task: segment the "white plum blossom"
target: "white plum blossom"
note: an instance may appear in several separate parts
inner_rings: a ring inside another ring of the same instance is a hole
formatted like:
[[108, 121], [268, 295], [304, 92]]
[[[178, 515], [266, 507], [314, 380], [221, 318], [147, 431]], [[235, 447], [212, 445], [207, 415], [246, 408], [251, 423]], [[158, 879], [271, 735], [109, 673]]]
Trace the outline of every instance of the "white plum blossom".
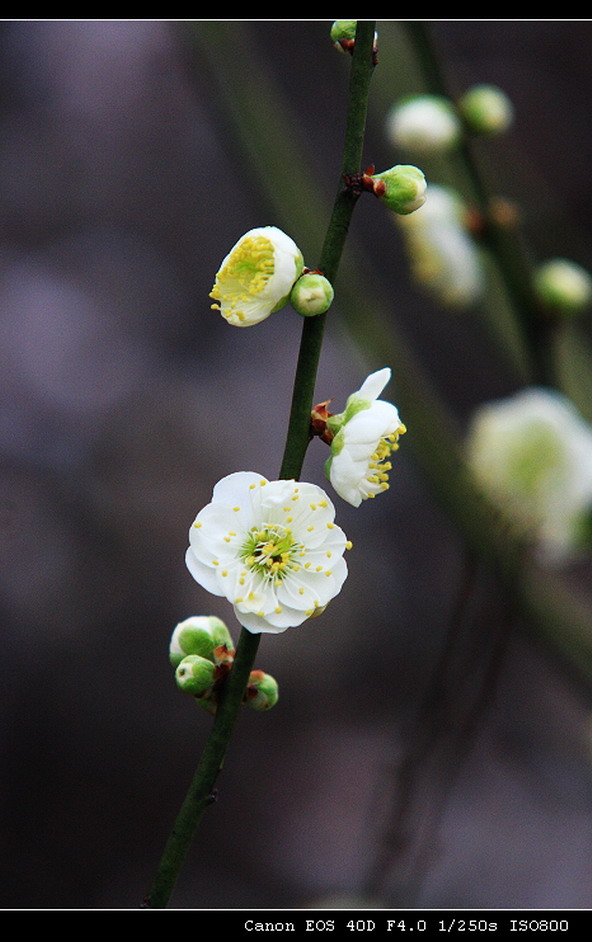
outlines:
[[343, 554], [351, 545], [342, 530], [334, 523], [335, 509], [325, 492], [314, 484], [289, 480], [270, 481], [256, 472], [234, 472], [215, 484], [211, 502], [200, 511], [190, 529], [186, 563], [194, 579], [213, 595], [226, 597], [232, 604], [238, 621], [252, 633], [278, 633], [301, 624], [307, 619], [320, 613], [339, 592], [348, 573]]
[[389, 459], [392, 452], [398, 449], [398, 438], [406, 431], [395, 405], [377, 398], [391, 378], [391, 368], [385, 368], [369, 375], [358, 391], [348, 397], [345, 411], [328, 419], [327, 423], [334, 436], [330, 444], [332, 454], [325, 464], [325, 473], [337, 493], [346, 501], [357, 508], [364, 499], [373, 497], [389, 488], [388, 475], [392, 467]]
[[570, 400], [557, 391], [531, 386], [508, 398], [484, 404], [475, 411], [469, 428], [466, 445], [469, 467], [482, 491], [499, 509], [518, 534], [534, 543], [541, 561], [552, 564], [562, 562], [589, 544], [592, 507], [592, 428], [586, 423]]
[[210, 296], [214, 301], [212, 308], [216, 310], [233, 326], [245, 327], [257, 324], [288, 303], [291, 290], [303, 267], [303, 256], [294, 241], [281, 230], [272, 226], [251, 229], [243, 235], [224, 259], [217, 274]]

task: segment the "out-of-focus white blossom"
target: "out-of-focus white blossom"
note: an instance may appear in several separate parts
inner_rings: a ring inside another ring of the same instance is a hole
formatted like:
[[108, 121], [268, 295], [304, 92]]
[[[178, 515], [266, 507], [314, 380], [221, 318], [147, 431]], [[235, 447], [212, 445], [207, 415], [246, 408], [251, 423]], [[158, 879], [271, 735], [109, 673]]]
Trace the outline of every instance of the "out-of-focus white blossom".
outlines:
[[477, 302], [484, 292], [485, 279], [481, 256], [477, 246], [464, 224], [465, 212], [463, 202], [454, 190], [440, 185], [430, 184], [425, 204], [408, 216], [394, 216], [404, 237], [413, 277], [426, 290], [446, 307], [465, 308]]
[[462, 125], [451, 101], [445, 97], [434, 95], [417, 95], [398, 102], [388, 112], [386, 122], [386, 136], [392, 144], [413, 154], [426, 155], [446, 152], [458, 145], [462, 132]]
[[549, 562], [560, 562], [589, 544], [592, 507], [592, 430], [569, 400], [556, 391], [532, 386], [506, 399], [485, 404], [476, 410], [469, 428], [466, 444], [468, 463], [477, 483], [519, 535], [535, 543], [540, 557]]

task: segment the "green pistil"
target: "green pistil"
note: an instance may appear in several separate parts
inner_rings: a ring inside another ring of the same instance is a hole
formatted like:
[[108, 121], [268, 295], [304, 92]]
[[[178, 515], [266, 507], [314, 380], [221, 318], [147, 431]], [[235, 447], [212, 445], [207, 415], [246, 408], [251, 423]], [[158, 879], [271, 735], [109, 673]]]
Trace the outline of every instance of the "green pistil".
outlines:
[[257, 573], [267, 579], [273, 578], [278, 581], [282, 580], [293, 567], [293, 561], [296, 553], [300, 548], [299, 544], [294, 541], [290, 530], [279, 525], [252, 529], [240, 553], [242, 559], [247, 567], [253, 572]]

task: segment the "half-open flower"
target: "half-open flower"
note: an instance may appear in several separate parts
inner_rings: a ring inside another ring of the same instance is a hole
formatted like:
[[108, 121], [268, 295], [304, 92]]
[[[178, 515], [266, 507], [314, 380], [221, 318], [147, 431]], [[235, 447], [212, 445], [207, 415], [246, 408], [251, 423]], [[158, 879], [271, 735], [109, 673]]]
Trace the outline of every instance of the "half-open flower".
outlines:
[[222, 262], [210, 295], [214, 300], [213, 309], [219, 310], [221, 315], [233, 326], [247, 327], [258, 323], [288, 303], [291, 290], [303, 267], [303, 256], [294, 241], [277, 227], [259, 227], [251, 230], [242, 236]]
[[377, 398], [390, 380], [391, 369], [385, 368], [368, 376], [358, 391], [348, 397], [345, 412], [329, 417], [327, 424], [333, 435], [330, 445], [332, 454], [325, 464], [325, 472], [336, 492], [346, 501], [356, 507], [365, 499], [374, 497], [389, 488], [388, 478], [391, 467], [390, 456], [398, 447], [398, 438], [406, 431], [395, 405]]
[[190, 529], [186, 562], [192, 576], [209, 592], [226, 598], [233, 604], [236, 617], [243, 626], [254, 633], [266, 632], [277, 633], [299, 625], [322, 610], [340, 591], [348, 572], [343, 553], [350, 546], [343, 531], [334, 523], [335, 510], [326, 493], [317, 485], [291, 480], [270, 481], [255, 472], [235, 472], [222, 479], [214, 488], [211, 502], [200, 511]]

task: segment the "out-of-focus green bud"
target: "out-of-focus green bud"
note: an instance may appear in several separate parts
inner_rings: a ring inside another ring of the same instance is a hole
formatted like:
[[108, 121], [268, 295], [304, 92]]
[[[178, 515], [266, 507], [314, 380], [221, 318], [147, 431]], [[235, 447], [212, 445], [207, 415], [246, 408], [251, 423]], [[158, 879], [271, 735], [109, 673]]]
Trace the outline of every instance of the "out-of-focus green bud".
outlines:
[[191, 616], [177, 625], [172, 634], [169, 647], [169, 660], [175, 669], [187, 655], [197, 655], [212, 660], [214, 649], [221, 645], [225, 645], [230, 651], [234, 650], [231, 636], [224, 622], [216, 616]]
[[564, 316], [571, 316], [579, 314], [592, 304], [592, 276], [588, 271], [578, 264], [568, 259], [557, 258], [547, 261], [540, 266], [535, 273], [534, 280], [535, 289], [541, 302], [546, 309], [554, 313]]
[[479, 84], [466, 91], [460, 98], [457, 103], [459, 110], [469, 129], [475, 133], [485, 135], [494, 135], [503, 133], [511, 126], [514, 115], [513, 105], [506, 93], [496, 86], [485, 84]]
[[446, 97], [434, 95], [421, 95], [404, 99], [392, 107], [387, 116], [386, 127], [387, 137], [394, 145], [410, 152], [424, 155], [447, 152], [457, 145], [463, 132], [461, 122], [451, 101]]
[[189, 655], [180, 662], [176, 669], [175, 676], [178, 687], [184, 692], [196, 696], [202, 696], [214, 683], [216, 669], [211, 660], [197, 655]]
[[244, 702], [252, 708], [258, 711], [268, 710], [277, 703], [279, 696], [279, 691], [278, 684], [272, 676], [260, 670], [255, 670], [250, 673], [249, 679], [244, 698]]
[[413, 165], [397, 165], [386, 171], [372, 175], [374, 193], [381, 199], [389, 209], [400, 215], [408, 215], [422, 206], [426, 200], [427, 185], [425, 177], [422, 171]]
[[291, 304], [296, 311], [303, 316], [314, 316], [326, 312], [332, 303], [334, 296], [334, 290], [328, 279], [320, 273], [314, 272], [307, 272], [298, 279], [293, 287], [290, 299]]

